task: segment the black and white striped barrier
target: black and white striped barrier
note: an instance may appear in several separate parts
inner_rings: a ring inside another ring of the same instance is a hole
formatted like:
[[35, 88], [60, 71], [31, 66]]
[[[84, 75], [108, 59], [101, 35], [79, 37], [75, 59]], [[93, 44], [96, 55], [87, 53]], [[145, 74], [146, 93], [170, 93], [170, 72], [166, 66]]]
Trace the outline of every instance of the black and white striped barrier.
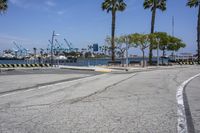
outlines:
[[38, 67], [49, 67], [52, 65], [48, 64], [0, 64], [0, 68], [15, 68], [19, 67], [22, 68], [20, 67], [25, 68]]

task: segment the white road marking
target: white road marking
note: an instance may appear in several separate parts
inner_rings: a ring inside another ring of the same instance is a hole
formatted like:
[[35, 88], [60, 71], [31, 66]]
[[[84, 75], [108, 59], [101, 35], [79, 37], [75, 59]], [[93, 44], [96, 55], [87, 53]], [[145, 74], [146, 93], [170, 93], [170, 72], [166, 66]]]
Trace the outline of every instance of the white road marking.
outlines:
[[177, 124], [178, 133], [188, 133], [187, 122], [186, 116], [185, 113], [185, 107], [183, 99], [183, 95], [184, 89], [189, 82], [195, 78], [200, 76], [200, 73], [192, 77], [185, 81], [178, 87], [176, 95], [176, 99], [178, 104], [178, 112], [177, 110], [178, 116], [178, 126]]

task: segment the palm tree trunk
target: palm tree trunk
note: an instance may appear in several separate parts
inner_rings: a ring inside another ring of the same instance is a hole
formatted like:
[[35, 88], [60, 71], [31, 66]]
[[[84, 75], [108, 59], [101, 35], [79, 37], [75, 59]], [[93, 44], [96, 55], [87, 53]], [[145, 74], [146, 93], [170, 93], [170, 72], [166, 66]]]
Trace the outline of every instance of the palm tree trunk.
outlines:
[[198, 20], [197, 33], [197, 46], [198, 50], [197, 48], [198, 56], [198, 64], [200, 64], [200, 4], [199, 7], [198, 16]]
[[111, 35], [112, 33], [111, 38], [112, 36], [111, 40], [111, 44], [112, 48], [111, 47], [112, 51], [112, 61], [115, 61], [115, 44], [114, 40], [115, 36], [115, 26], [116, 16], [116, 12], [114, 11], [112, 11], [112, 28], [111, 31], [112, 31]]
[[[151, 26], [151, 34], [154, 33], [155, 17], [156, 15], [156, 6], [154, 6], [154, 8], [152, 12]], [[153, 49], [153, 44], [150, 44], [149, 51], [149, 64], [152, 65]], [[153, 4], [156, 5], [156, 3]]]

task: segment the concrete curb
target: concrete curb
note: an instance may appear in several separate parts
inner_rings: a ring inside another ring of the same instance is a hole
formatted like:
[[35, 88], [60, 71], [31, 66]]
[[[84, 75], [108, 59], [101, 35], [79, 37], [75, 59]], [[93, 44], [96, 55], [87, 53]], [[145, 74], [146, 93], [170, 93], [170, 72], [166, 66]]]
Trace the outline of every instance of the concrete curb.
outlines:
[[186, 116], [186, 112], [184, 100], [184, 95], [183, 97], [185, 88], [186, 87], [188, 83], [197, 77], [199, 77], [200, 76], [200, 72], [199, 74], [195, 75], [182, 83], [177, 89], [176, 98], [178, 106], [177, 104], [178, 123], [177, 128], [178, 129], [178, 133], [190, 133], [190, 131], [188, 131], [188, 125]]
[[92, 71], [99, 72], [107, 73], [112, 72], [112, 69], [103, 68], [99, 67], [84, 67], [70, 66], [57, 66], [61, 69], [65, 69], [76, 70]]
[[58, 68], [63, 69], [77, 70], [81, 70], [90, 71], [95, 71], [95, 69], [91, 67], [84, 67], [70, 66], [58, 66]]

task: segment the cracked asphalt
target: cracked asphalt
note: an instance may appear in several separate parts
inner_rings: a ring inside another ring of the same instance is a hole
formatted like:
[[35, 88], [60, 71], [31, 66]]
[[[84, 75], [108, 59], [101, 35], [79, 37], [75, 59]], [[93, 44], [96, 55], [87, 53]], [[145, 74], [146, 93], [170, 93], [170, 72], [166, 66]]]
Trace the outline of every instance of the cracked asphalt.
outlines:
[[[176, 90], [181, 83], [197, 73], [200, 73], [200, 70], [198, 66], [188, 66], [188, 67], [133, 73], [114, 74], [112, 73], [98, 75], [48, 86], [36, 88], [29, 91], [25, 91], [9, 94], [11, 95], [0, 95], [0, 133], [44, 133], [93, 133], [177, 133], [177, 113]], [[200, 79], [199, 78], [192, 82], [188, 85], [187, 89], [192, 85], [199, 89], [198, 83]], [[191, 103], [190, 98], [191, 97], [196, 94], [191, 94], [188, 98]], [[194, 109], [199, 110], [199, 106]], [[196, 93], [197, 99], [200, 98]], [[2, 81], [0, 85], [4, 84]]]

